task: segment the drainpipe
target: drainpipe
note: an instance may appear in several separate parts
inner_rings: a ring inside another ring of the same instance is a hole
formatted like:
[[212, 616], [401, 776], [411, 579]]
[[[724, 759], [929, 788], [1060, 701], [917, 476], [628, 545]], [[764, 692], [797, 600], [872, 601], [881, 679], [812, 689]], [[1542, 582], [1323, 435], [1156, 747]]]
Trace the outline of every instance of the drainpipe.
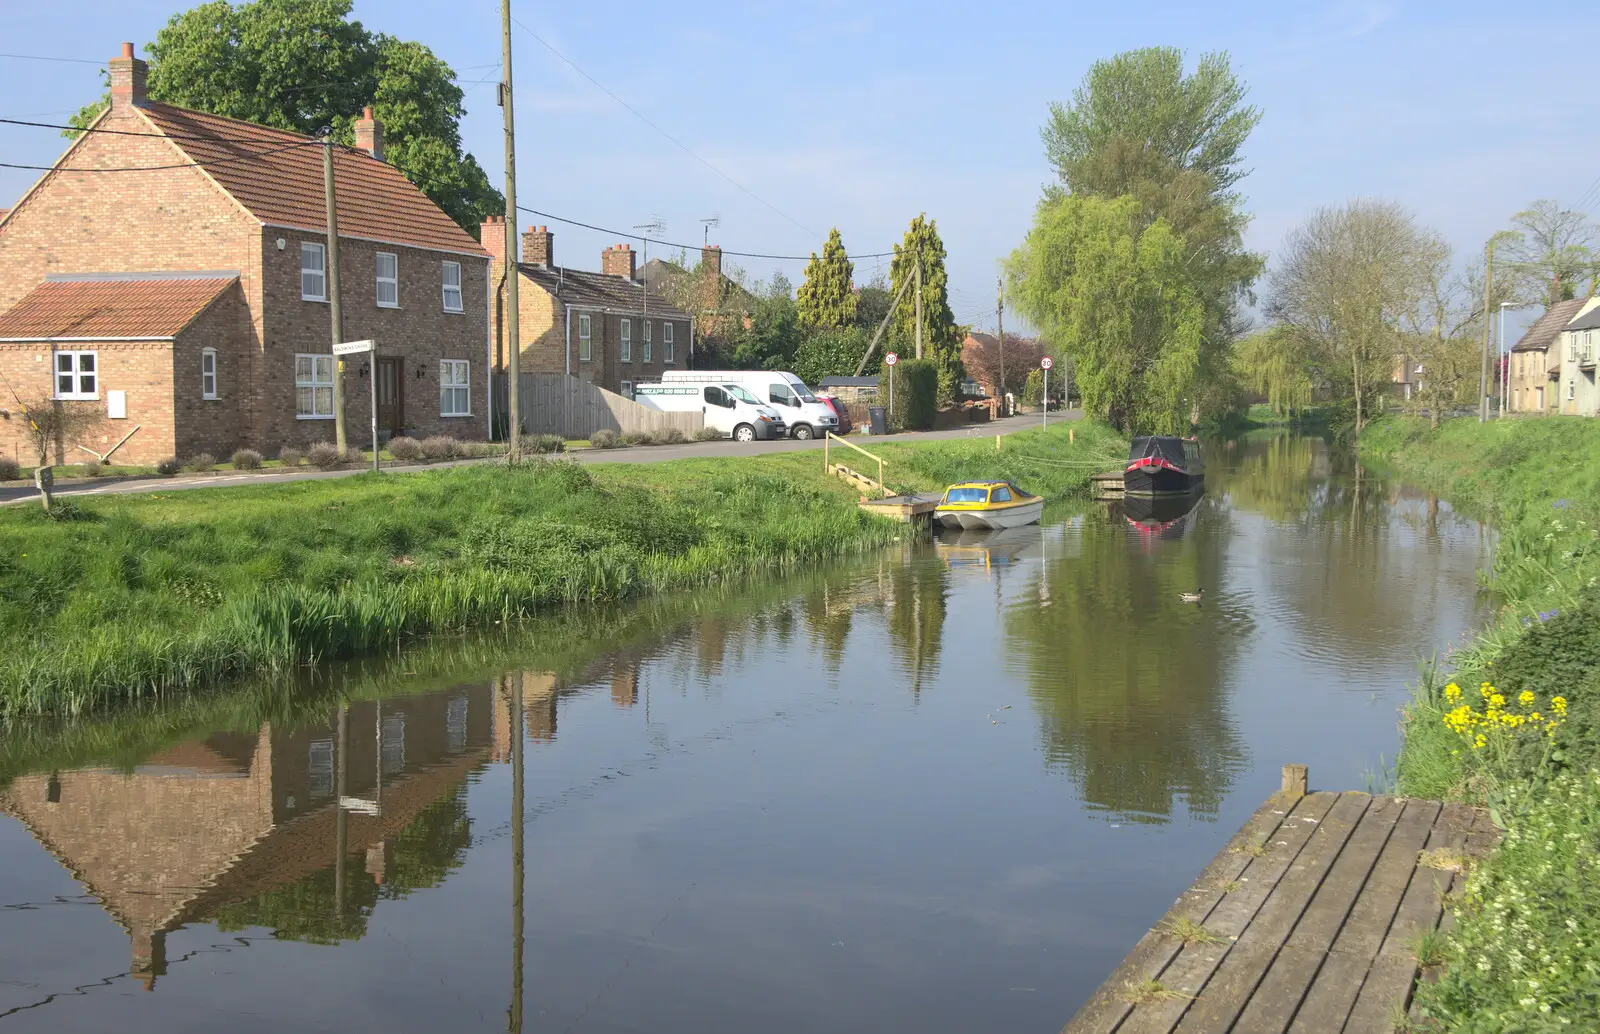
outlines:
[[565, 313], [564, 365], [566, 379], [563, 383], [563, 435], [570, 438], [570, 408], [566, 405], [565, 400], [571, 375], [571, 339], [572, 309], [569, 305], [564, 307]]
[[[493, 311], [499, 288], [486, 290], [486, 359], [485, 368], [487, 381], [486, 412], [486, 441], [492, 441], [494, 421], [493, 390], [494, 366], [494, 328]], [[490, 286], [488, 282], [492, 279], [492, 259], [486, 270], [486, 287]]]

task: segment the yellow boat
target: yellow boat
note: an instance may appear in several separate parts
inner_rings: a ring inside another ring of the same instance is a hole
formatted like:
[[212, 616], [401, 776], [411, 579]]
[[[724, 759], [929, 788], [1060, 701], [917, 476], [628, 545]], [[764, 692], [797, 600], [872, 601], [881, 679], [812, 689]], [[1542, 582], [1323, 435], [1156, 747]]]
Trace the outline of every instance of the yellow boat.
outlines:
[[1029, 494], [1008, 481], [972, 481], [949, 486], [934, 512], [934, 521], [942, 527], [969, 530], [995, 530], [1025, 526], [1039, 521], [1044, 503], [1043, 497]]

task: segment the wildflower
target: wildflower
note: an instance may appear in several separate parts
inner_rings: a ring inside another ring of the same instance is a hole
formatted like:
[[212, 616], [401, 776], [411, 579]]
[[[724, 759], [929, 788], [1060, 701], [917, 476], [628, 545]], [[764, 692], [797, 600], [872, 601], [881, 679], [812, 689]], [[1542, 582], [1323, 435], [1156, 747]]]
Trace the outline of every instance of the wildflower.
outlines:
[[1459, 700], [1462, 693], [1461, 688], [1454, 682], [1450, 682], [1444, 689], [1444, 695], [1446, 699], [1453, 701]]
[[1525, 689], [1518, 697], [1518, 702], [1524, 706], [1529, 706], [1533, 704], [1536, 698], [1534, 692]]
[[1558, 695], [1551, 699], [1551, 708], [1559, 715], [1564, 715], [1568, 706], [1568, 702], [1566, 698]]

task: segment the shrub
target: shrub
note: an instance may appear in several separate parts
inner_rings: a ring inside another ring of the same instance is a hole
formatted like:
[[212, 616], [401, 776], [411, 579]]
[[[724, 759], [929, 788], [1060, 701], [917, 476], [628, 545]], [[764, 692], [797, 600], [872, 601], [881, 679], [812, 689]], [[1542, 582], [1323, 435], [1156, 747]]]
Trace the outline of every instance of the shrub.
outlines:
[[617, 433], [609, 429], [601, 429], [592, 433], [589, 438], [591, 446], [602, 449], [613, 449], [619, 444], [619, 437]]
[[310, 446], [306, 453], [306, 457], [312, 465], [322, 470], [334, 470], [343, 466], [345, 458], [333, 443], [319, 442]]
[[533, 437], [531, 441], [532, 451], [543, 454], [558, 453], [565, 451], [565, 441], [561, 436], [552, 434], [542, 434]]
[[455, 457], [460, 449], [460, 443], [452, 437], [446, 436], [432, 436], [422, 440], [420, 446], [424, 457], [431, 461], [447, 460]]
[[264, 458], [261, 453], [252, 449], [242, 448], [233, 452], [230, 458], [231, 465], [237, 470], [258, 470], [262, 467]]
[[457, 455], [464, 458], [481, 458], [502, 455], [505, 449], [498, 443], [485, 441], [457, 441]]
[[213, 470], [217, 463], [216, 457], [206, 452], [201, 452], [191, 457], [184, 466], [192, 472], [205, 472]]
[[0, 481], [18, 480], [21, 476], [20, 464], [13, 459], [5, 457], [0, 457]]
[[415, 439], [407, 437], [393, 437], [388, 444], [388, 448], [394, 460], [405, 463], [413, 463], [423, 459], [423, 450], [420, 442]]
[[627, 446], [642, 446], [655, 444], [655, 439], [649, 432], [625, 432], [620, 437], [620, 442]]
[[679, 428], [669, 427], [655, 432], [654, 436], [656, 444], [666, 445], [679, 444], [687, 441], [687, 436]]
[[700, 442], [722, 440], [725, 436], [715, 428], [707, 426], [695, 432], [693, 439]]
[[293, 467], [301, 465], [304, 461], [305, 455], [301, 449], [291, 446], [285, 446], [279, 450], [279, 458], [285, 467]]
[[[895, 426], [913, 430], [925, 430], [932, 427], [936, 418], [939, 387], [939, 373], [937, 364], [932, 360], [902, 359], [894, 369]], [[889, 385], [890, 368], [886, 365], [881, 368], [880, 385]], [[886, 389], [880, 393], [886, 402], [888, 393]]]
[[89, 477], [95, 477], [100, 476], [103, 472], [103, 463], [97, 459], [92, 459], [86, 461], [79, 465], [79, 470], [82, 476]]
[[157, 462], [156, 466], [156, 470], [158, 474], [169, 477], [174, 476], [182, 470], [182, 465], [176, 457], [167, 457]]

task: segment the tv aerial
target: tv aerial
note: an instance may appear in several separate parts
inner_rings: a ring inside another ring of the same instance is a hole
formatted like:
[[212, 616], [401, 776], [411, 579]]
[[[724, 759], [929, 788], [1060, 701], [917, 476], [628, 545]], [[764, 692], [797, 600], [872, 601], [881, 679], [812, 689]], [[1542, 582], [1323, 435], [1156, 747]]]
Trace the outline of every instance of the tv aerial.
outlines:
[[720, 214], [698, 220], [703, 224], [703, 246], [709, 245], [709, 230], [713, 228], [719, 228], [721, 224]]

